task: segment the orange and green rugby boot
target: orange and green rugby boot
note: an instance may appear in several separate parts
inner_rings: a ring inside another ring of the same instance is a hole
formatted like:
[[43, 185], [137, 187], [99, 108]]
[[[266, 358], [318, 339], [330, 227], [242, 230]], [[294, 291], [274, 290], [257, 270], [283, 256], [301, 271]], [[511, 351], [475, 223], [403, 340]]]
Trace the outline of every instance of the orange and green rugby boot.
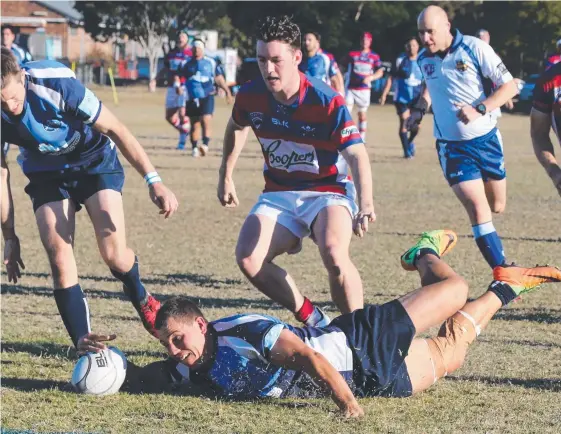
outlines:
[[427, 232], [423, 232], [417, 243], [405, 252], [401, 257], [401, 264], [404, 269], [408, 271], [412, 271], [416, 270], [415, 262], [423, 253], [431, 253], [441, 257], [448, 253], [456, 244], [458, 238], [455, 232], [451, 230], [434, 230]]
[[523, 294], [528, 293], [538, 288], [541, 284], [548, 283], [561, 282], [561, 271], [559, 268], [550, 266], [538, 266], [531, 268], [520, 267], [513, 264], [509, 265], [504, 265], [494, 267], [493, 274], [494, 280], [505, 283], [513, 290], [517, 297]]

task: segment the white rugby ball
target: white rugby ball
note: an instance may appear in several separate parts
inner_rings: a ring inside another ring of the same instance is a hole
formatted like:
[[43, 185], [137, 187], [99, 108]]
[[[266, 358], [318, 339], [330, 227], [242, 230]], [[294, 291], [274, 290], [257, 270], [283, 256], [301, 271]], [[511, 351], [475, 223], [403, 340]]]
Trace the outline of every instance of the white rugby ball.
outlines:
[[125, 355], [115, 347], [110, 347], [98, 353], [91, 352], [84, 355], [77, 361], [72, 374], [71, 384], [78, 393], [100, 396], [110, 395], [117, 393], [124, 382], [126, 376], [127, 362]]

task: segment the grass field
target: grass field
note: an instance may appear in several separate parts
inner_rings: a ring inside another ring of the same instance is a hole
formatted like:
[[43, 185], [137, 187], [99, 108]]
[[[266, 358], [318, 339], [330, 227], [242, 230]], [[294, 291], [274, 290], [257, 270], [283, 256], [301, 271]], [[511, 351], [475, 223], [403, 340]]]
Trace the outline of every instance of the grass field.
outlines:
[[[68, 387], [75, 356], [54, 302], [48, 262], [40, 242], [29, 200], [22, 188], [27, 184], [15, 161], [16, 151], [9, 152], [16, 211], [16, 225], [27, 270], [18, 285], [2, 284], [1, 420], [3, 429], [45, 432], [185, 433], [272, 433], [473, 432], [560, 433], [561, 425], [561, 286], [547, 286], [499, 313], [471, 350], [465, 367], [423, 394], [409, 399], [362, 399], [367, 415], [361, 422], [348, 422], [338, 418], [331, 400], [283, 400], [259, 402], [224, 402], [178, 395], [122, 393], [104, 398], [77, 396]], [[253, 135], [243, 152], [234, 175], [241, 206], [233, 210], [222, 209], [215, 196], [223, 130], [231, 109], [219, 101], [210, 156], [199, 160], [175, 150], [176, 135], [163, 119], [164, 90], [149, 95], [143, 87], [119, 90], [120, 106], [114, 106], [107, 88], [96, 92], [140, 139], [166, 183], [180, 200], [180, 210], [170, 221], [163, 221], [150, 201], [143, 180], [126, 164], [127, 180], [124, 192], [128, 242], [138, 255], [146, 287], [159, 298], [181, 293], [197, 299], [210, 319], [241, 312], [263, 312], [293, 322], [291, 315], [253, 289], [236, 267], [234, 249], [240, 226], [263, 186], [261, 152]], [[487, 288], [491, 274], [474, 243], [467, 217], [443, 178], [432, 139], [432, 119], [428, 119], [417, 143], [418, 155], [413, 161], [403, 161], [396, 131], [398, 122], [393, 107], [370, 107], [368, 145], [374, 177], [374, 194], [378, 220], [364, 239], [352, 242], [352, 256], [364, 282], [366, 302], [383, 303], [409, 291], [418, 284], [416, 273], [407, 273], [400, 268], [399, 256], [422, 230], [448, 227], [460, 233], [460, 242], [447, 261], [470, 282], [470, 296], [477, 296]], [[506, 213], [494, 219], [509, 259], [525, 265], [549, 263], [561, 265], [561, 200], [532, 153], [527, 116], [506, 115], [499, 121], [505, 144], [509, 189]], [[134, 363], [142, 365], [162, 358], [162, 347], [145, 332], [131, 305], [99, 256], [86, 212], [77, 215], [76, 256], [83, 287], [88, 296], [94, 331], [118, 333], [116, 344]], [[326, 274], [314, 244], [306, 239], [302, 254], [277, 260], [289, 270], [304, 293], [336, 315], [330, 300]]]

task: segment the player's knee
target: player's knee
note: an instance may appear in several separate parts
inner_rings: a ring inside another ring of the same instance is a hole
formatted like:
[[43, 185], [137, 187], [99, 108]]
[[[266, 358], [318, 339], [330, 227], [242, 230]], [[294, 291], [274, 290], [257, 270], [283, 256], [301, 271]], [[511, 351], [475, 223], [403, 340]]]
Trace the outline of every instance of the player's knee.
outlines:
[[336, 244], [329, 244], [321, 248], [321, 255], [323, 259], [324, 264], [329, 274], [333, 276], [340, 276], [344, 271], [345, 267], [349, 260], [349, 256], [347, 250]]
[[247, 276], [251, 278], [255, 277], [259, 273], [262, 268], [264, 262], [263, 258], [255, 254], [251, 253], [247, 253], [242, 250], [244, 249], [236, 249], [236, 259], [238, 266], [243, 273]]

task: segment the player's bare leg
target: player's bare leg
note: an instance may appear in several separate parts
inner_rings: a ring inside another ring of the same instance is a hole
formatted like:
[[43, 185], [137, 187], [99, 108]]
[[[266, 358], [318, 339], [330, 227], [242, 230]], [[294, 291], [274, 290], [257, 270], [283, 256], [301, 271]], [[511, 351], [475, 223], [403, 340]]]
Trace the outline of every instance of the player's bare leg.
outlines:
[[272, 262], [275, 257], [295, 249], [300, 241], [290, 230], [268, 217], [262, 215], [252, 214], [247, 217], [241, 229], [236, 248], [236, 258], [239, 268], [257, 289], [276, 302], [295, 313], [301, 308], [304, 302], [304, 298], [296, 286], [291, 276], [283, 269]]
[[417, 125], [413, 130], [408, 131], [406, 123], [410, 116], [410, 110], [407, 110], [399, 115], [399, 135], [403, 150], [404, 154], [404, 157], [409, 159], [414, 157], [416, 150], [413, 141], [417, 135], [419, 131], [419, 127]]
[[54, 288], [54, 297], [61, 317], [73, 343], [76, 347], [79, 339], [90, 331], [90, 321], [88, 305], [83, 292], [78, 282], [78, 274], [73, 249], [75, 226], [75, 207], [73, 201], [65, 200], [47, 203], [38, 208], [35, 214], [41, 240], [48, 256], [52, 272]]
[[328, 273], [332, 299], [342, 314], [353, 312], [364, 307], [362, 282], [358, 271], [352, 262], [349, 255], [349, 247], [353, 235], [352, 228], [352, 219], [348, 210], [342, 206], [329, 206], [321, 210], [318, 214], [312, 228], [314, 238], [318, 246], [324, 264]]
[[209, 142], [211, 137], [212, 131], [212, 114], [208, 114], [201, 117], [202, 123], [201, 121], [202, 127], [202, 144], [199, 145], [199, 149], [201, 156], [206, 156], [208, 152]]
[[75, 231], [75, 207], [72, 201], [66, 199], [61, 201], [47, 203], [38, 208], [35, 214], [40, 237], [43, 245], [48, 256], [55, 290], [67, 288], [77, 284], [78, 280], [77, 268], [73, 250], [74, 237]]
[[[492, 268], [505, 263], [505, 258], [502, 243], [494, 227], [492, 220], [492, 212], [486, 189], [485, 184], [481, 178], [461, 182], [452, 186], [454, 192], [467, 211], [472, 226], [472, 230], [478, 247], [486, 260]], [[496, 188], [495, 193], [498, 202], [502, 201], [506, 202], [506, 179], [490, 184], [488, 188]]]
[[366, 142], [367, 122], [367, 108], [365, 108], [359, 107], [358, 114], [358, 128], [363, 142]]
[[194, 157], [200, 157], [199, 142], [201, 139], [201, 128], [202, 130], [201, 121], [201, 117], [190, 117], [191, 125], [191, 133], [192, 155]]
[[97, 192], [85, 201], [85, 205], [93, 225], [100, 253], [103, 259], [110, 269], [113, 275], [123, 283], [123, 289], [139, 314], [146, 329], [153, 334], [153, 326], [156, 314], [161, 304], [145, 290], [140, 278], [138, 261], [133, 251], [127, 245], [126, 241], [124, 212], [121, 193], [113, 190], [106, 189]]
[[507, 187], [506, 178], [505, 178], [501, 180], [489, 180], [484, 183], [485, 192], [490, 208], [493, 213], [503, 213], [506, 207], [507, 197]]
[[499, 266], [494, 269], [494, 280], [489, 287], [488, 291], [476, 300], [467, 302], [463, 307], [443, 324], [436, 337], [427, 339], [416, 338], [412, 343], [408, 355], [405, 360], [413, 389], [413, 393], [418, 393], [428, 388], [439, 379], [458, 369], [463, 365], [469, 346], [486, 327], [497, 311], [517, 297], [533, 290], [543, 283], [561, 281], [561, 271], [553, 267], [538, 267], [530, 268]]
[[175, 108], [166, 108], [165, 117], [167, 122], [179, 132], [179, 139], [177, 149], [184, 149], [187, 136], [189, 132], [190, 128], [188, 120], [185, 115], [185, 107], [177, 107]]

